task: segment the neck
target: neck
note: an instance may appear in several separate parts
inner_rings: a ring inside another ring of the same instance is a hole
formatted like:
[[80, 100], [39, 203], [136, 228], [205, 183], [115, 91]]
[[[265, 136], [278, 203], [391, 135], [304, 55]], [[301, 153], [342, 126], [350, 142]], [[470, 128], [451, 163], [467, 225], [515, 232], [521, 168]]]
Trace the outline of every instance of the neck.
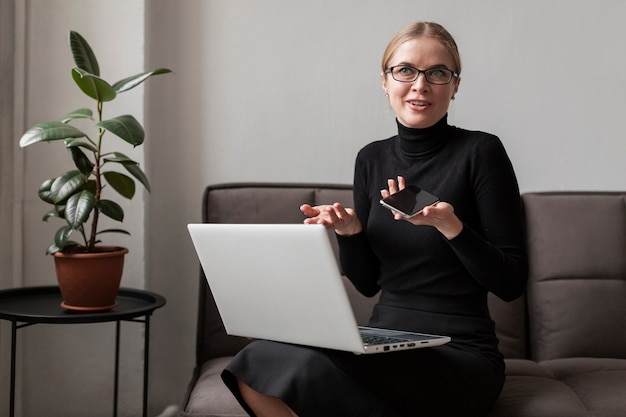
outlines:
[[447, 121], [447, 115], [443, 115], [445, 116], [432, 126], [425, 128], [410, 128], [403, 125], [397, 120], [399, 141], [399, 149], [401, 154], [406, 157], [415, 157], [426, 156], [438, 150], [445, 142], [445, 131], [448, 126]]

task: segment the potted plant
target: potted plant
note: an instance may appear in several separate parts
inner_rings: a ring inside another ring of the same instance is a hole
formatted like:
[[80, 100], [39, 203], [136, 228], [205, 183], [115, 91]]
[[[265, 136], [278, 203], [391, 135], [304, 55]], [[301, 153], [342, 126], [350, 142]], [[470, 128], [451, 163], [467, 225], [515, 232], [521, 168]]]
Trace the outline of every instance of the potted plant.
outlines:
[[[101, 215], [122, 223], [125, 212], [118, 203], [105, 197], [104, 190], [114, 192], [125, 198], [132, 199], [135, 194], [137, 180], [150, 192], [150, 184], [139, 164], [121, 152], [110, 150], [111, 142], [104, 147], [104, 139], [115, 138], [136, 147], [144, 143], [144, 129], [132, 115], [125, 115], [104, 119], [104, 104], [117, 98], [120, 93], [130, 90], [152, 76], [172, 72], [168, 69], [161, 68], [134, 75], [111, 84], [100, 77], [99, 64], [93, 51], [85, 39], [77, 32], [70, 30], [69, 43], [75, 66], [71, 71], [71, 76], [80, 90], [94, 101], [95, 114], [90, 108], [81, 108], [52, 121], [40, 123], [27, 130], [18, 142], [21, 148], [40, 142], [61, 141], [67, 149], [73, 162], [72, 168], [58, 176], [44, 181], [39, 188], [38, 194], [41, 199], [52, 206], [42, 219], [58, 218], [63, 221], [46, 253], [54, 255], [56, 270], [65, 308], [78, 311], [108, 310], [114, 307], [122, 273], [124, 256], [129, 251], [125, 248], [100, 245], [102, 235], [106, 233], [130, 233], [121, 229], [100, 229]], [[72, 293], [71, 286], [81, 294], [86, 294], [88, 286], [94, 286], [95, 295], [86, 295], [86, 300], [77, 299]], [[88, 124], [90, 134], [69, 123]], [[108, 279], [112, 280], [113, 288], [108, 290], [102, 282]], [[79, 272], [70, 271], [75, 264], [86, 270]], [[109, 263], [113, 264], [111, 273], [105, 269]], [[90, 260], [95, 258], [96, 266], [89, 266]], [[75, 235], [79, 235], [80, 241], [72, 240]], [[100, 295], [105, 296], [105, 300], [96, 300]]]

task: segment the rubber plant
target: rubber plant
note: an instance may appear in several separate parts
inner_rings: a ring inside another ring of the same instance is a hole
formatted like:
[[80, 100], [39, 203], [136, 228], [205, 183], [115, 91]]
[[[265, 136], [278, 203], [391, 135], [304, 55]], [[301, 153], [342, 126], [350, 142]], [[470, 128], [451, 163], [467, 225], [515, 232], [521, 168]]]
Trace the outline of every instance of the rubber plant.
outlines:
[[[76, 85], [83, 93], [94, 101], [94, 109], [80, 108], [54, 120], [40, 123], [27, 130], [18, 142], [21, 148], [40, 142], [62, 142], [69, 152], [74, 166], [69, 170], [56, 177], [45, 180], [41, 185], [38, 192], [39, 198], [53, 207], [43, 217], [44, 222], [51, 218], [64, 219], [64, 224], [55, 232], [54, 241], [47, 249], [47, 254], [83, 252], [96, 252], [103, 233], [129, 233], [121, 228], [99, 230], [101, 215], [122, 223], [125, 212], [118, 203], [103, 196], [107, 187], [128, 200], [134, 198], [137, 180], [150, 192], [150, 185], [148, 179], [138, 163], [119, 151], [108, 151], [112, 143], [107, 143], [107, 153], [103, 152], [105, 140], [122, 140], [136, 148], [144, 143], [144, 129], [133, 115], [126, 114], [104, 120], [104, 104], [115, 100], [120, 94], [133, 88], [155, 75], [169, 73], [170, 69], [160, 68], [140, 73], [111, 84], [101, 78], [99, 64], [91, 47], [79, 33], [70, 30], [69, 37], [70, 49], [75, 65], [71, 70], [71, 75]], [[86, 118], [93, 131], [89, 134], [69, 123], [80, 120], [84, 124]], [[82, 237], [80, 243], [71, 239], [76, 232]], [[124, 168], [117, 171], [113, 168]]]

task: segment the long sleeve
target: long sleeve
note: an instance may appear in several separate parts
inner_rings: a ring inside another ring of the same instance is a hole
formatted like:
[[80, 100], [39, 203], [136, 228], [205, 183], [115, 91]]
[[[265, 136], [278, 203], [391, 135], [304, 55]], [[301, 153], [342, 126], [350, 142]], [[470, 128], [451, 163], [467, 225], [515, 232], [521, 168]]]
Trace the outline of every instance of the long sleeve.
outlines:
[[516, 179], [510, 162], [499, 140], [488, 140], [480, 143], [474, 155], [474, 172], [471, 176], [476, 197], [475, 198], [479, 220], [474, 226], [465, 223], [463, 232], [449, 243], [465, 267], [476, 281], [502, 299], [509, 301], [519, 297], [524, 291], [528, 274], [524, 240], [522, 208]]

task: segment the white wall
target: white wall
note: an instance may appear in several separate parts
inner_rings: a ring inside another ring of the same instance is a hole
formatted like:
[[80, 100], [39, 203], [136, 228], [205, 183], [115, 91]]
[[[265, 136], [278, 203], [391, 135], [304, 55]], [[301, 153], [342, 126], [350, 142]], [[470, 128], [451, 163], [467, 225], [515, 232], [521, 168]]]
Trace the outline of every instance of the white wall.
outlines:
[[[580, 189], [626, 190], [626, 145], [622, 122], [626, 107], [621, 90], [626, 78], [626, 25], [626, 3], [619, 0], [589, 2], [581, 0], [465, 1], [368, 0], [297, 2], [286, 0], [171, 0], [132, 1], [30, 0], [28, 18], [27, 124], [49, 116], [56, 108], [50, 99], [36, 100], [40, 92], [63, 88], [46, 82], [44, 77], [62, 78], [69, 58], [64, 42], [69, 27], [83, 32], [105, 62], [111, 62], [119, 42], [125, 68], [111, 68], [114, 76], [154, 66], [170, 66], [176, 74], [153, 80], [146, 89], [146, 165], [154, 191], [146, 199], [145, 219], [136, 218], [131, 265], [126, 286], [145, 287], [163, 294], [169, 303], [152, 318], [151, 414], [180, 399], [191, 375], [194, 360], [198, 265], [185, 230], [185, 224], [200, 220], [201, 193], [205, 184], [229, 181], [296, 181], [351, 182], [354, 153], [367, 142], [394, 134], [394, 117], [387, 105], [379, 81], [379, 61], [387, 41], [402, 26], [414, 20], [433, 20], [444, 24], [457, 39], [464, 63], [460, 90], [450, 112], [450, 122], [462, 127], [489, 131], [501, 137], [513, 161], [522, 191]], [[40, 239], [40, 209], [35, 207], [33, 189], [58, 157], [33, 151], [25, 155], [27, 172], [25, 220], [25, 284], [51, 284], [48, 260], [40, 254], [49, 233]], [[49, 385], [27, 369], [23, 383], [26, 404], [42, 394], [47, 401], [70, 388], [62, 385], [45, 395]], [[39, 336], [38, 342], [50, 344], [49, 361], [64, 348], [52, 331]], [[104, 372], [107, 366], [90, 359], [89, 366]], [[126, 98], [123, 103], [134, 109], [142, 105]], [[130, 339], [128, 349], [135, 349], [140, 337]], [[93, 402], [82, 397], [75, 400], [86, 407]], [[141, 56], [145, 23], [146, 57]], [[74, 353], [76, 359], [87, 360], [90, 354]], [[114, 29], [101, 22], [116, 18]], [[72, 338], [81, 340], [83, 329]], [[108, 336], [90, 335], [97, 341]], [[36, 365], [39, 359], [27, 351]], [[145, 242], [145, 263], [141, 241]]]
[[[144, 69], [144, 4], [140, 1], [109, 0], [101, 1], [60, 0], [52, 2], [39, 0], [14, 2], [16, 11], [16, 82], [15, 117], [23, 123], [15, 126], [14, 150], [20, 161], [15, 167], [13, 196], [23, 208], [21, 213], [22, 224], [16, 228], [13, 242], [19, 244], [14, 258], [21, 260], [13, 272], [13, 284], [19, 286], [52, 285], [56, 283], [52, 258], [44, 253], [60, 223], [52, 219], [45, 223], [40, 220], [49, 208], [37, 198], [37, 189], [44, 180], [58, 175], [70, 166], [71, 159], [61, 143], [35, 146], [22, 150], [17, 149], [17, 142], [24, 129], [41, 121], [54, 119], [80, 107], [93, 107], [93, 102], [79, 91], [72, 80], [70, 70], [74, 66], [69, 47], [69, 30], [76, 30], [88, 40], [98, 57], [102, 77], [112, 83]], [[85, 416], [85, 410], [94, 410], [94, 415], [111, 415], [112, 404], [115, 324], [106, 324], [70, 326], [39, 325], [20, 330], [18, 334], [18, 411], [25, 416]], [[136, 415], [141, 407], [141, 394], [143, 350], [141, 324], [123, 324], [121, 386], [120, 405], [124, 415]], [[132, 202], [122, 202], [126, 215], [124, 226], [134, 237], [112, 236], [109, 242], [129, 247], [123, 286], [145, 288], [144, 220], [145, 199], [141, 192]], [[139, 87], [120, 96], [115, 102], [104, 105], [105, 118], [130, 112], [143, 121], [143, 88]], [[0, 402], [0, 416], [8, 413], [8, 340], [10, 327], [4, 321], [0, 329], [2, 345], [0, 356], [3, 360]], [[123, 143], [120, 150], [143, 163], [143, 152]]]

